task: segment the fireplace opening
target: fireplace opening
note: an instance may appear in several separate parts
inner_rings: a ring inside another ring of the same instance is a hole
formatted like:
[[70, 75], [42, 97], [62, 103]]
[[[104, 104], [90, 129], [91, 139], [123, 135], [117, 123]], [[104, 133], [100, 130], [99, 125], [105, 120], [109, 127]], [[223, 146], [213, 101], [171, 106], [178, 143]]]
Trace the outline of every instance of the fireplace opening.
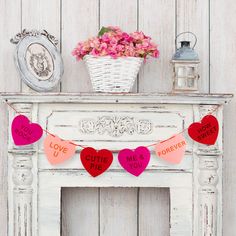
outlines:
[[169, 236], [169, 224], [170, 194], [168, 188], [92, 188], [86, 187], [88, 188], [62, 188], [61, 197], [61, 235], [64, 236]]

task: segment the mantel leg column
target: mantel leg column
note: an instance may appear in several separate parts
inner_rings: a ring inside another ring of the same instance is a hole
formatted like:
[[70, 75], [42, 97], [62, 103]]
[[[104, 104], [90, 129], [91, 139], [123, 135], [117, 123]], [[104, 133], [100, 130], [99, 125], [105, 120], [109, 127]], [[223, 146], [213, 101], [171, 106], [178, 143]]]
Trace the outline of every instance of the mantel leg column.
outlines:
[[13, 190], [13, 218], [14, 236], [32, 236], [32, 191], [33, 193], [32, 184], [33, 179], [32, 168], [32, 155], [26, 155], [14, 154], [13, 159], [13, 177], [12, 175], [14, 185]]
[[[37, 202], [38, 180], [38, 169], [37, 164], [38, 158], [37, 159], [38, 143], [22, 146], [18, 146], [14, 145], [13, 139], [9, 133], [8, 148], [8, 220], [8, 236], [38, 236], [37, 217]], [[38, 105], [34, 105], [31, 103], [16, 103], [11, 105], [19, 112], [25, 115], [33, 122], [37, 122], [38, 118]], [[9, 108], [9, 120], [12, 121], [17, 114], [13, 110]], [[11, 123], [9, 123], [9, 132], [11, 129]]]
[[219, 203], [217, 186], [218, 182], [218, 176], [217, 171], [219, 167], [218, 166], [217, 156], [199, 156], [199, 173], [198, 177], [199, 183], [198, 195], [199, 199], [199, 221], [198, 219], [199, 227], [199, 236], [217, 236], [221, 235], [221, 232], [217, 232], [218, 203]]
[[193, 144], [193, 165], [194, 163], [193, 171], [193, 175], [194, 189], [193, 193], [194, 203], [194, 212], [193, 216], [194, 228], [194, 236], [222, 236], [222, 159], [223, 153], [222, 142], [222, 119], [223, 121], [222, 107], [218, 107], [217, 105], [198, 105], [193, 107], [194, 111], [194, 121], [199, 121], [206, 115], [215, 110], [213, 114], [218, 119], [219, 125], [219, 134], [215, 144], [213, 145], [206, 145], [195, 142]]

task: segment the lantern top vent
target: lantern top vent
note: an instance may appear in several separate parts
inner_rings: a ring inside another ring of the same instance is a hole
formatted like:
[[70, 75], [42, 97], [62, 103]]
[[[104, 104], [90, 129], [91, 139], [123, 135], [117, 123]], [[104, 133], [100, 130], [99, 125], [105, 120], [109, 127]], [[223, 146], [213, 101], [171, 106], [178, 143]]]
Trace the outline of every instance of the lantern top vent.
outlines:
[[[182, 60], [186, 61], [187, 60], [194, 61], [198, 61], [199, 59], [198, 55], [194, 49], [195, 46], [197, 42], [197, 38], [196, 35], [191, 32], [183, 32], [176, 36], [175, 43], [176, 47], [176, 51], [172, 58], [172, 60]], [[192, 34], [194, 36], [195, 40], [194, 44], [191, 48], [190, 45], [190, 41], [184, 40], [185, 41], [180, 41], [181, 45], [181, 47], [179, 48], [177, 48], [177, 38], [181, 35], [187, 33]]]

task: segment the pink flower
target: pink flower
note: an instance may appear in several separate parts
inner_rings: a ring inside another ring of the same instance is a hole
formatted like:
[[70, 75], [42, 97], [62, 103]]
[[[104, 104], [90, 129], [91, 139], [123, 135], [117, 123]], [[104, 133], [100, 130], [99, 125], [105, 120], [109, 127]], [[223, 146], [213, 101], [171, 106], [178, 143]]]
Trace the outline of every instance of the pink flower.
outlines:
[[101, 49], [103, 50], [107, 48], [108, 47], [107, 44], [108, 43], [102, 42], [100, 46]]
[[152, 42], [150, 37], [145, 35], [143, 32], [134, 32], [130, 34], [122, 31], [119, 27], [110, 26], [104, 29], [109, 29], [104, 32], [101, 36], [93, 37], [83, 42], [79, 42], [76, 47], [72, 52], [72, 55], [76, 57], [77, 60], [81, 60], [85, 55], [102, 56], [111, 56], [112, 58], [123, 57], [123, 56], [128, 57], [128, 56], [133, 57], [141, 57], [146, 58], [147, 56], [151, 56], [156, 58], [159, 57], [159, 53], [158, 48], [156, 44]]
[[91, 55], [95, 56], [99, 56], [99, 51], [97, 49], [93, 48], [91, 52]]

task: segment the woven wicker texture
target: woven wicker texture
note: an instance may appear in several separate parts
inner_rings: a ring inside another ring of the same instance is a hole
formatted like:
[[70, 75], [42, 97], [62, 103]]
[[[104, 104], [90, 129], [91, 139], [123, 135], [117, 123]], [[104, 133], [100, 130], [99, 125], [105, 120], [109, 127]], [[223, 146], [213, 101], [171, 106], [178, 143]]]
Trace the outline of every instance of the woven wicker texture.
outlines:
[[143, 61], [143, 58], [135, 57], [123, 57], [114, 59], [109, 56], [99, 57], [95, 57], [87, 54], [84, 58], [85, 63], [88, 69], [90, 77], [94, 91], [99, 92], [129, 92], [133, 86], [141, 65]]

